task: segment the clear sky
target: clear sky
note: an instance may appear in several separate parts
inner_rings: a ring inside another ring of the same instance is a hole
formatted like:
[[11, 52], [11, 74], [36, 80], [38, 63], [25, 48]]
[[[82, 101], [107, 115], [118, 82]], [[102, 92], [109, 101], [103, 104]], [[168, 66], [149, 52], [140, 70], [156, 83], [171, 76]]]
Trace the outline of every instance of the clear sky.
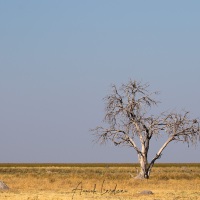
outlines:
[[[112, 83], [117, 84], [126, 83], [130, 78], [150, 83], [152, 91], [157, 90], [161, 91], [159, 98], [163, 103], [158, 108], [159, 112], [170, 109], [177, 110], [185, 109], [191, 111], [191, 116], [200, 117], [200, 27], [200, 0], [187, 1], [185, 0], [167, 1], [105, 0], [98, 1], [90, 0], [37, 0], [31, 1], [23, 0], [13, 1], [0, 0], [0, 149], [0, 162], [137, 162], [137, 156], [133, 150], [126, 148], [118, 148], [110, 144], [106, 146], [100, 146], [92, 143], [93, 138], [89, 129], [93, 128], [100, 124], [104, 115], [104, 103], [101, 99], [108, 94]], [[200, 143], [196, 148], [176, 143], [169, 145], [159, 162], [200, 162]], [[160, 142], [152, 142], [152, 154], [158, 149]]]

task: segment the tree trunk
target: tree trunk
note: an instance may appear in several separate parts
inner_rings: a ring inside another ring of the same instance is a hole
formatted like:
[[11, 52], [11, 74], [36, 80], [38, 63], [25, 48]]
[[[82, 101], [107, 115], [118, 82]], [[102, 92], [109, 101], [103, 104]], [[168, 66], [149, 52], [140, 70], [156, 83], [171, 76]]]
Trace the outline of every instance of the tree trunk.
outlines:
[[140, 165], [140, 170], [139, 174], [134, 178], [138, 179], [148, 179], [150, 175], [149, 166], [147, 159], [147, 155], [145, 154], [141, 155], [138, 155], [138, 157]]

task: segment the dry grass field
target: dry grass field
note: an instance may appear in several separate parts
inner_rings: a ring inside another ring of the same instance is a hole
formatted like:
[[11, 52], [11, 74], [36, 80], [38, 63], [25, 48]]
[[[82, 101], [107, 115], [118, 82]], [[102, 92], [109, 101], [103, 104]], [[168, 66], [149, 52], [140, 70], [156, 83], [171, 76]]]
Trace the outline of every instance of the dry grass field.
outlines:
[[[136, 174], [139, 168], [138, 165], [132, 164], [0, 164], [0, 180], [4, 181], [9, 186], [10, 190], [0, 190], [0, 200], [82, 200], [91, 199], [100, 200], [105, 200], [109, 199], [118, 200], [132, 199], [143, 200], [177, 200], [181, 199], [190, 200], [200, 200], [200, 164], [158, 164], [153, 168], [151, 176], [149, 180], [137, 180], [133, 178]], [[144, 190], [150, 190], [154, 193], [149, 195], [139, 193]]]

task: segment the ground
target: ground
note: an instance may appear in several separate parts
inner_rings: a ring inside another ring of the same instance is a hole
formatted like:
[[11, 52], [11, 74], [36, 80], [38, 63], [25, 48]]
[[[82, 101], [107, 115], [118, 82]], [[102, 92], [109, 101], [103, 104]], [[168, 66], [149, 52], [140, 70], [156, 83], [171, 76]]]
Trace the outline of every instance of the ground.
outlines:
[[[153, 169], [150, 179], [146, 180], [137, 180], [133, 178], [137, 173], [139, 166], [134, 164], [0, 164], [0, 180], [4, 181], [9, 187], [10, 189], [6, 191], [0, 190], [0, 200], [73, 200], [84, 200], [88, 199], [105, 200], [109, 199], [118, 200], [127, 200], [131, 199], [144, 200], [177, 200], [181, 199], [190, 200], [200, 200], [200, 164], [157, 164]], [[149, 190], [153, 192], [151, 195], [139, 194], [145, 190]]]

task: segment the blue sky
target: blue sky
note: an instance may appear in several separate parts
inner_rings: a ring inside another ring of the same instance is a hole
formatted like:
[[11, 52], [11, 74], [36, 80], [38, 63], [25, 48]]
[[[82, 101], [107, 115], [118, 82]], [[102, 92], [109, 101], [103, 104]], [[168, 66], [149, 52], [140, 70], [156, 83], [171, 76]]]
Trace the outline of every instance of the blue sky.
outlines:
[[[179, 0], [175, 1], [165, 1], [103, 0], [99, 1], [85, 0], [68, 1], [64, 0], [6, 1], [0, 0], [0, 127], [1, 141], [0, 162], [137, 162], [137, 156], [133, 150], [125, 148], [117, 148], [110, 144], [103, 146], [96, 145], [92, 143], [93, 138], [89, 130], [100, 124], [104, 115], [104, 105], [102, 98], [108, 94], [112, 83], [119, 85], [127, 82], [130, 78], [150, 83], [152, 91], [157, 90], [161, 91], [159, 98], [163, 103], [157, 108], [159, 112], [170, 109], [177, 110], [185, 109], [191, 111], [191, 116], [200, 117], [199, 105], [200, 99], [199, 85], [200, 63], [200, 26], [199, 22], [200, 16], [200, 2]], [[200, 162], [199, 152], [200, 146], [189, 148], [185, 145], [174, 143], [168, 147], [159, 162]], [[152, 145], [152, 156], [162, 142], [154, 141]]]

